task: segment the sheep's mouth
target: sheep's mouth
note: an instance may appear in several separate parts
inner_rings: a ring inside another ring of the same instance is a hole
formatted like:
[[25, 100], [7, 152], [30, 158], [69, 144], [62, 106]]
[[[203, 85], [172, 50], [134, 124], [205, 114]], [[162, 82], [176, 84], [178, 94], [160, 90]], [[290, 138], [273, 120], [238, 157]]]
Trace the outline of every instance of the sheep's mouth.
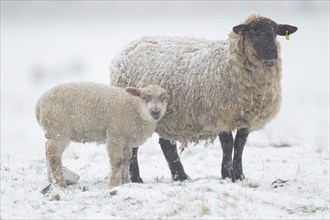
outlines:
[[275, 65], [277, 60], [275, 59], [265, 59], [259, 58], [261, 57], [256, 54], [254, 54], [255, 58], [259, 59], [260, 61], [268, 67], [273, 67]]
[[277, 60], [262, 60], [262, 61], [267, 67], [271, 67], [275, 65], [276, 61]]
[[255, 57], [268, 67], [271, 67], [275, 65], [278, 58], [277, 49], [275, 43], [274, 45], [270, 44], [269, 46], [267, 42], [263, 43], [265, 44], [259, 45], [260, 44], [253, 45], [255, 52]]
[[161, 115], [160, 112], [161, 111], [151, 111], [150, 114], [151, 115], [153, 119], [158, 120], [159, 120]]

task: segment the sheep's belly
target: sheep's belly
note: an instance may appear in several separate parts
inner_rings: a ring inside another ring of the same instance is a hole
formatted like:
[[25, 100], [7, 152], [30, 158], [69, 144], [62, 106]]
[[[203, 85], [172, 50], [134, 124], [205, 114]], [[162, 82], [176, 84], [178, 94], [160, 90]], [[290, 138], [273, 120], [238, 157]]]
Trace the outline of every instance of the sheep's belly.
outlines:
[[98, 144], [105, 144], [106, 142], [106, 131], [104, 130], [100, 131], [96, 130], [91, 130], [82, 132], [78, 132], [74, 130], [71, 135], [71, 140], [75, 142], [85, 143], [86, 142], [95, 142]]

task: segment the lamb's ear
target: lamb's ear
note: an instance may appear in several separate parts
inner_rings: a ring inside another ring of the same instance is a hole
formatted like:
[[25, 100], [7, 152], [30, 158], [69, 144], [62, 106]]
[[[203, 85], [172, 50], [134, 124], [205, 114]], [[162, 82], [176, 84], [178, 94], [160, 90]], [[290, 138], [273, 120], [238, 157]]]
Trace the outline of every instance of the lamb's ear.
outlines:
[[126, 86], [125, 91], [131, 95], [136, 96], [140, 96], [140, 89], [133, 87], [127, 87]]
[[294, 26], [289, 25], [285, 25], [279, 24], [277, 26], [277, 35], [286, 36], [286, 34], [290, 35], [298, 30], [298, 28]]
[[246, 26], [245, 24], [239, 24], [241, 25], [234, 26], [233, 29], [234, 33], [239, 34], [243, 32], [245, 30]]

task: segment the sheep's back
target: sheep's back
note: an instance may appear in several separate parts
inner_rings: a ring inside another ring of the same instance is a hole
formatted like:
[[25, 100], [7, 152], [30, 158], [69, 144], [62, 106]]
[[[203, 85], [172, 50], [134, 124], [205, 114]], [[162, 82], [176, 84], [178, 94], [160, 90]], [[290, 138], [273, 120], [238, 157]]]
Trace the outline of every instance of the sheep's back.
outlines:
[[173, 75], [173, 73], [190, 74], [194, 74], [189, 72], [184, 72], [189, 69], [189, 65], [193, 58], [202, 53], [202, 50], [207, 50], [215, 43], [212, 41], [194, 38], [174, 37], [144, 37], [133, 42], [126, 47], [122, 51], [114, 60], [110, 67], [112, 85], [115, 85], [123, 87], [127, 85], [142, 87], [151, 81], [158, 84], [164, 81], [168, 82]]
[[[221, 63], [224, 63], [227, 58], [227, 45], [226, 41], [214, 41], [194, 38], [172, 37], [146, 37], [133, 42], [126, 47], [114, 60], [110, 67], [112, 85], [123, 87], [130, 86], [142, 87], [151, 84], [157, 84], [163, 87], [167, 90], [170, 97], [166, 114], [158, 124], [157, 129], [158, 134], [163, 137], [172, 140], [179, 140], [184, 143], [201, 140], [214, 139], [220, 130], [214, 129], [214, 126], [205, 126], [206, 123], [214, 123], [214, 119], [219, 116], [219, 109], [211, 107], [214, 103], [223, 104], [217, 100], [219, 97], [218, 93], [222, 93], [219, 83], [225, 71]], [[209, 117], [209, 109], [217, 109], [216, 117]], [[229, 129], [224, 126], [223, 129]]]

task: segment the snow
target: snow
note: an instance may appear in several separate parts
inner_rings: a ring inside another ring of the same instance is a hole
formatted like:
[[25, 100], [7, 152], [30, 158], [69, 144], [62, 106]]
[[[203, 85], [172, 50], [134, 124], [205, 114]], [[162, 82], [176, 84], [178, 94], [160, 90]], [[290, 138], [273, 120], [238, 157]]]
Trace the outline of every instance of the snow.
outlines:
[[[284, 218], [295, 219], [329, 219], [329, 55], [329, 2], [220, 2], [105, 2], [101, 1], [89, 2], [15, 2], [1, 1], [1, 201], [1, 219], [31, 218], [36, 219], [124, 219], [183, 219], [199, 218], [221, 219], [225, 218], [236, 219]], [[144, 184], [131, 183], [109, 189], [107, 177], [111, 171], [105, 145], [87, 144], [71, 144], [64, 154], [63, 161], [64, 165], [81, 176], [78, 183], [63, 190], [54, 186], [45, 194], [40, 193], [48, 184], [44, 151], [45, 138], [35, 119], [34, 106], [39, 96], [45, 91], [61, 82], [86, 81], [106, 83], [110, 81], [108, 67], [111, 60], [123, 47], [133, 40], [146, 35], [165, 36], [171, 35], [200, 37], [214, 39], [225, 39], [231, 28], [246, 17], [252, 9], [280, 23], [287, 23], [299, 27], [298, 31], [290, 37], [290, 42], [281, 37], [283, 68], [283, 100], [280, 114], [264, 130], [251, 133], [242, 157], [246, 180], [234, 183], [220, 178], [222, 152], [219, 140], [205, 148], [201, 145], [192, 145], [181, 154], [181, 161], [191, 180], [183, 182], [172, 182], [167, 164], [159, 146], [157, 134], [153, 135], [139, 150], [140, 171]]]

